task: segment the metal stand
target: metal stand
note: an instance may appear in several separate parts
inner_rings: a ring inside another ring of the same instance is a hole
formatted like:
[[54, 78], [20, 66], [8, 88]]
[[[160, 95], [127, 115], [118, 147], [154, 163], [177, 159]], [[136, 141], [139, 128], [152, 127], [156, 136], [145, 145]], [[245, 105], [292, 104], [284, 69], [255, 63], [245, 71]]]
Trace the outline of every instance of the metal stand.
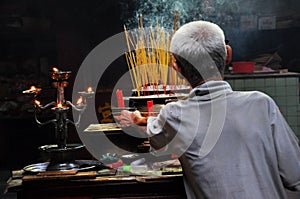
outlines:
[[[57, 90], [57, 94], [56, 101], [51, 102], [45, 105], [41, 105], [37, 98], [42, 89], [33, 86], [28, 90], [22, 92], [24, 93], [33, 95], [35, 111], [35, 120], [39, 126], [43, 126], [52, 123], [55, 127], [55, 136], [58, 144], [45, 145], [38, 148], [42, 152], [42, 156], [46, 159], [50, 161], [47, 170], [56, 171], [79, 169], [79, 165], [75, 163], [75, 152], [84, 147], [82, 144], [67, 144], [68, 130], [68, 123], [76, 126], [79, 125], [81, 116], [85, 110], [87, 106], [86, 101], [87, 98], [92, 96], [93, 92], [91, 89], [86, 92], [80, 92], [80, 97], [76, 105], [73, 104], [69, 101], [65, 101], [64, 94], [64, 88], [68, 86], [68, 82], [66, 80], [70, 77], [71, 71], [61, 71], [53, 67], [53, 72], [50, 73], [50, 77], [54, 80], [53, 85]], [[41, 122], [38, 118], [39, 113], [43, 110], [50, 108], [55, 114], [55, 118], [44, 122]], [[79, 112], [79, 115], [76, 122], [73, 121], [67, 118], [67, 114], [71, 106], [74, 109]]]

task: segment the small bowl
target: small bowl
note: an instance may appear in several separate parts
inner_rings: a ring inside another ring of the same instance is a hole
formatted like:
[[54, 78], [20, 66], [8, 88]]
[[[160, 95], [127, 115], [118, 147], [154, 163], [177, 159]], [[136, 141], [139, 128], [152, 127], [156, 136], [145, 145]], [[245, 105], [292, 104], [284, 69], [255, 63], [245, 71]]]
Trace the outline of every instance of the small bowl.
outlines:
[[49, 161], [54, 164], [59, 163], [69, 163], [74, 161], [75, 160], [76, 152], [81, 149], [84, 148], [84, 145], [80, 144], [68, 144], [67, 143], [66, 148], [61, 148], [56, 144], [52, 144], [50, 145], [44, 145], [39, 147], [39, 149], [41, 153], [41, 155], [44, 161]]

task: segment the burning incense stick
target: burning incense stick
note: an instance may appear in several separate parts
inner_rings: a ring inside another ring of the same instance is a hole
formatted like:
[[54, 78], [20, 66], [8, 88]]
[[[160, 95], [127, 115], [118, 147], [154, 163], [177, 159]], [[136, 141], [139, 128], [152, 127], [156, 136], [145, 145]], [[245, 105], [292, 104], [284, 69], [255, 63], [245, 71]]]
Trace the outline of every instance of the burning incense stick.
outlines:
[[[172, 59], [168, 50], [170, 46], [170, 42], [172, 33], [166, 30], [162, 27], [156, 21], [156, 27], [154, 30], [152, 27], [148, 28], [143, 28], [143, 22], [142, 15], [139, 15], [138, 30], [128, 31], [124, 25], [124, 29], [128, 50], [125, 54], [126, 60], [129, 70], [132, 81], [133, 86], [137, 91], [139, 97], [140, 95], [140, 91], [148, 86], [162, 84], [165, 88], [169, 83], [170, 85], [187, 84], [181, 77], [177, 75], [176, 71], [172, 70], [170, 66]], [[174, 33], [177, 29], [177, 22], [179, 19], [179, 14], [177, 11], [174, 16]]]

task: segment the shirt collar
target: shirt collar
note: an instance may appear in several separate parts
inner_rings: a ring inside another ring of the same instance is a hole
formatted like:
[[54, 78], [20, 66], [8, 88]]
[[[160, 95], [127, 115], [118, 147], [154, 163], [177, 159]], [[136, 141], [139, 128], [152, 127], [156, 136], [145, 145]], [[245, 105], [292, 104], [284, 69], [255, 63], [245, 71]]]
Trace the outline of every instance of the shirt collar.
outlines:
[[189, 95], [189, 98], [195, 98], [198, 100], [208, 100], [213, 99], [225, 94], [232, 92], [232, 89], [228, 82], [224, 81], [220, 81], [210, 80], [212, 81], [205, 82], [205, 83], [198, 86], [193, 89], [192, 90]]

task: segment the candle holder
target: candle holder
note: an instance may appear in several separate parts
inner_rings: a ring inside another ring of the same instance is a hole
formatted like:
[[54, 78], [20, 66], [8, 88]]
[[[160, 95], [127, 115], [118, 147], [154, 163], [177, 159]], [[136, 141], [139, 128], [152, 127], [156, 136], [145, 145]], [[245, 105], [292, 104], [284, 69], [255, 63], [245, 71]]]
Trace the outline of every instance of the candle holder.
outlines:
[[[36, 123], [40, 126], [44, 126], [50, 124], [54, 124], [55, 128], [55, 136], [57, 143], [55, 144], [40, 146], [39, 149], [42, 153], [42, 157], [48, 160], [49, 162], [46, 170], [51, 171], [74, 170], [78, 169], [79, 165], [75, 163], [75, 152], [84, 147], [84, 145], [80, 144], [67, 144], [68, 130], [68, 124], [71, 124], [75, 126], [78, 126], [80, 122], [81, 116], [86, 109], [87, 105], [86, 100], [92, 96], [94, 92], [90, 89], [86, 92], [79, 92], [80, 98], [78, 99], [76, 104], [65, 100], [64, 94], [64, 90], [68, 85], [67, 81], [70, 77], [71, 71], [63, 71], [53, 68], [53, 70], [50, 74], [51, 79], [54, 80], [53, 85], [57, 89], [56, 101], [53, 101], [45, 105], [41, 105], [37, 98], [40, 93], [42, 89], [33, 86], [28, 90], [23, 91], [24, 94], [28, 94], [33, 95], [34, 115]], [[55, 114], [55, 118], [42, 123], [38, 117], [44, 109], [49, 109]], [[73, 121], [67, 118], [67, 114], [70, 108], [72, 108], [80, 113], [78, 115], [77, 121]]]

